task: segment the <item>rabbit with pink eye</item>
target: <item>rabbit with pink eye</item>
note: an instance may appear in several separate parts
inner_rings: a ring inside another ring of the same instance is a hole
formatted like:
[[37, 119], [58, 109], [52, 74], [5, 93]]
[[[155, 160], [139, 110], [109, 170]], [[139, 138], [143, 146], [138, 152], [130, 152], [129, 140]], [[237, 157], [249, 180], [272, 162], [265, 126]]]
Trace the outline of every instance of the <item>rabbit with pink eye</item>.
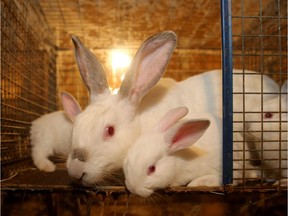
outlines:
[[[177, 41], [176, 36], [173, 32], [169, 32], [160, 33], [149, 38], [143, 43], [134, 57], [117, 94], [111, 94], [108, 87], [106, 76], [102, 67], [96, 58], [81, 42], [77, 37], [73, 36], [73, 40], [78, 67], [84, 82], [89, 90], [90, 96], [90, 103], [81, 113], [76, 111], [67, 103], [64, 97], [62, 101], [67, 114], [71, 118], [75, 118], [72, 137], [72, 150], [68, 157], [67, 164], [68, 172], [71, 177], [78, 179], [85, 185], [92, 185], [110, 177], [115, 172], [122, 167], [122, 162], [128, 149], [134, 142], [140, 133], [139, 114], [141, 100], [146, 94], [160, 79], [169, 61]], [[168, 84], [166, 83], [161, 87], [156, 87], [151, 90], [152, 94], [156, 91], [159, 92], [158, 101], [164, 97], [170, 82]], [[154, 106], [155, 100], [151, 103], [147, 98], [145, 104], [147, 110]]]
[[[269, 100], [263, 101], [263, 106], [254, 108], [251, 113], [247, 113], [246, 116], [247, 122], [245, 126], [247, 132], [246, 134], [247, 138], [254, 142], [259, 158], [262, 159], [262, 166], [265, 170], [264, 175], [267, 178], [277, 179], [282, 178], [281, 185], [287, 186], [287, 136], [288, 138], [287, 127], [287, 80], [282, 86], [281, 93], [277, 96]], [[262, 108], [262, 111], [259, 109]]]
[[[233, 134], [233, 158], [234, 162], [233, 163], [234, 177], [239, 176], [239, 179], [256, 178], [261, 178], [261, 172], [259, 175], [259, 167], [253, 166], [255, 165], [255, 161], [259, 161], [259, 156], [255, 152], [255, 143], [250, 141], [246, 143], [247, 139], [242, 135], [245, 130], [244, 124], [245, 120], [243, 117], [245, 113], [251, 112], [253, 110], [261, 111], [261, 101], [267, 101], [275, 97], [279, 91], [279, 87], [277, 83], [267, 75], [248, 70], [242, 71], [244, 70], [234, 69], [233, 73], [233, 131], [236, 131]], [[246, 160], [246, 162], [243, 161], [243, 156], [246, 159], [251, 159], [251, 161]]]
[[[188, 113], [187, 107], [181, 107], [170, 110], [156, 125], [152, 130], [141, 135], [135, 143], [129, 150], [127, 155], [124, 161], [123, 166], [125, 177], [125, 183], [128, 190], [132, 193], [144, 197], [150, 196], [156, 189], [160, 189], [172, 186], [220, 186], [222, 181], [221, 176], [221, 125], [218, 125], [222, 120], [209, 114], [202, 115], [203, 118], [188, 120], [176, 122]], [[208, 138], [204, 135], [209, 133], [209, 138], [209, 142], [205, 142]]]
[[[129, 150], [123, 163], [123, 168], [125, 176], [125, 183], [128, 190], [132, 193], [144, 197], [148, 197], [157, 189], [161, 189], [174, 186], [186, 186], [190, 187], [205, 186], [222, 186], [222, 119], [215, 115], [208, 113], [191, 113], [187, 116], [188, 111], [187, 107], [180, 107], [169, 110], [164, 116], [151, 130], [147, 131], [140, 136]], [[248, 177], [261, 177], [257, 171], [252, 171], [247, 174]], [[240, 178], [241, 174], [237, 173], [235, 179]], [[233, 184], [242, 183], [236, 180]], [[177, 121], [185, 116], [185, 120]]]
[[[33, 121], [30, 130], [30, 137], [32, 149], [31, 155], [33, 160], [34, 164], [39, 170], [47, 172], [51, 172], [55, 171], [56, 166], [48, 158], [49, 156], [58, 155], [62, 155], [67, 157], [70, 152], [71, 146], [71, 141], [72, 129], [73, 125], [71, 120], [67, 117], [64, 111], [57, 111], [42, 116], [39, 118]], [[76, 106], [74, 110], [79, 110], [80, 113], [81, 108], [73, 96], [64, 92], [60, 95], [68, 100], [73, 102], [71, 103]]]

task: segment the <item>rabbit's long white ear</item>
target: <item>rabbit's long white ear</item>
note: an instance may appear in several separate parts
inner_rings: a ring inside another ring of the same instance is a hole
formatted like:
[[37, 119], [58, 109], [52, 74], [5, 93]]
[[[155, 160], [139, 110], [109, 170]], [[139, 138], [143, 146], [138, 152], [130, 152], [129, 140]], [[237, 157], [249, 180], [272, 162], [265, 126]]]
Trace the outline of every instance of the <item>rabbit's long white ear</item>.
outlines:
[[182, 149], [184, 149], [192, 145], [201, 138], [201, 137], [209, 126], [211, 121], [207, 120], [189, 120], [191, 121], [186, 121], [175, 128], [170, 129], [172, 130], [167, 131], [164, 138], [165, 142], [169, 144], [168, 151], [170, 153], [172, 153]]
[[76, 116], [80, 113], [81, 113], [82, 109], [76, 99], [70, 94], [66, 92], [61, 92], [61, 99], [64, 110], [66, 114], [70, 119], [72, 121], [74, 121]]
[[159, 80], [164, 72], [172, 54], [177, 42], [177, 38], [175, 33], [171, 31], [166, 31], [155, 35], [147, 39], [141, 46], [134, 57], [130, 66], [121, 85], [119, 92], [119, 96], [122, 98], [128, 98], [128, 99], [134, 107], [137, 107], [143, 97]]
[[177, 107], [179, 108], [172, 109], [165, 114], [162, 118], [157, 124], [155, 128], [156, 131], [160, 133], [162, 133], [166, 131], [174, 125], [177, 121], [181, 119], [185, 116], [186, 116], [188, 112], [188, 108], [186, 107]]
[[103, 68], [101, 64], [97, 59], [95, 55], [88, 49], [84, 46], [78, 37], [73, 35], [72, 38], [73, 43], [75, 48], [75, 54], [78, 67], [83, 80], [90, 93], [90, 100], [96, 96], [97, 95], [109, 90], [107, 79]]

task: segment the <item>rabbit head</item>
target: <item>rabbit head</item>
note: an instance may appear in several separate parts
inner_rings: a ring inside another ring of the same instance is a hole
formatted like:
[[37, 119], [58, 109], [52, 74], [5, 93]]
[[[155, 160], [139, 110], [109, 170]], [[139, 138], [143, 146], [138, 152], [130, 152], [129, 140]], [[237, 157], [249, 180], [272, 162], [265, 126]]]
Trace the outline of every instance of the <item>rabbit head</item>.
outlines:
[[151, 88], [158, 82], [165, 70], [176, 44], [177, 39], [175, 33], [167, 31], [155, 35], [147, 39], [141, 46], [134, 57], [117, 94], [114, 95], [109, 91], [106, 76], [102, 67], [95, 56], [86, 48], [76, 36], [72, 37], [75, 48], [75, 53], [78, 66], [81, 76], [89, 91], [90, 95], [90, 103], [83, 112], [73, 109], [76, 107], [64, 98], [63, 99], [64, 108], [69, 117], [74, 120], [72, 139], [72, 149], [67, 161], [67, 166], [70, 176], [80, 180], [87, 185], [98, 183], [110, 177], [113, 177], [113, 173], [122, 168], [122, 162], [127, 152], [130, 145], [134, 143], [140, 132], [137, 110], [142, 99]]
[[[287, 139], [287, 81], [282, 86], [280, 94], [271, 99], [263, 101], [263, 104], [260, 103], [259, 105], [254, 107], [255, 112], [247, 113], [245, 118], [250, 122], [247, 122], [245, 126], [249, 134], [259, 141], [261, 140], [272, 141], [272, 140], [276, 141], [280, 139], [285, 140]], [[262, 110], [261, 112], [258, 110]], [[281, 131], [281, 136], [280, 134]]]
[[234, 69], [233, 72], [234, 73], [233, 78], [233, 113], [234, 111], [233, 117], [234, 123], [233, 125], [235, 130], [243, 131], [243, 124], [244, 118], [243, 112], [251, 112], [252, 110], [256, 112], [261, 112], [261, 106], [258, 105], [264, 101], [269, 100], [275, 97], [279, 91], [279, 85], [271, 78], [267, 75], [252, 71], [246, 70], [244, 74], [243, 71], [238, 69]]
[[246, 137], [250, 140], [255, 143], [255, 147], [258, 151], [259, 156], [262, 160], [262, 164], [265, 169], [265, 177], [276, 179], [281, 178], [287, 178], [287, 114], [287, 82], [282, 85], [281, 93], [277, 96], [272, 99], [264, 101], [263, 106], [259, 105], [262, 109], [262, 112], [259, 112], [260, 107], [255, 107], [255, 112], [248, 113], [246, 119], [250, 120], [245, 124], [246, 131]]
[[199, 139], [209, 126], [209, 120], [189, 120], [176, 124], [178, 120], [185, 116], [188, 112], [187, 107], [181, 107], [170, 110], [156, 125], [152, 130], [148, 131], [140, 136], [135, 143], [129, 150], [127, 155], [123, 163], [123, 167], [125, 176], [125, 182], [126, 186], [131, 193], [146, 197], [150, 196], [154, 190], [167, 187], [172, 183], [177, 173], [175, 169], [175, 159], [173, 159], [173, 153], [186, 148], [195, 143]]

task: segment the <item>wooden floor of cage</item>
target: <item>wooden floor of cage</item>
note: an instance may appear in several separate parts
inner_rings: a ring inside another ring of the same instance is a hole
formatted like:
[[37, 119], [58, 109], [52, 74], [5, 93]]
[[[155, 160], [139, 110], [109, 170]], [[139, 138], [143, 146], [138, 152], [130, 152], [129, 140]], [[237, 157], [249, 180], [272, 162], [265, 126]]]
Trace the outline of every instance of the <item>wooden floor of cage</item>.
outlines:
[[152, 215], [217, 215], [287, 215], [287, 190], [269, 186], [262, 188], [255, 183], [249, 187], [234, 187], [230, 186], [220, 187], [199, 187], [195, 188], [181, 187], [170, 188], [159, 191], [154, 195], [147, 199], [128, 194], [124, 186], [117, 185], [102, 187], [85, 187], [81, 186], [71, 179], [63, 166], [52, 173], [39, 172], [35, 167], [18, 173], [1, 183], [1, 215], [38, 215], [137, 215], [141, 216]]

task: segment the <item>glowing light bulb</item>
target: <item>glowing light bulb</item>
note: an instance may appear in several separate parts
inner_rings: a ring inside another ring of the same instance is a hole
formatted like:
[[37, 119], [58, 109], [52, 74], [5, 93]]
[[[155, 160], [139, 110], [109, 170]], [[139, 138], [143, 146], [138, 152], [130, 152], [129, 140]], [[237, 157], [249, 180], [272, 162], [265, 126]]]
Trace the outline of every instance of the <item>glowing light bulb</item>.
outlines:
[[112, 90], [114, 94], [117, 93], [119, 86], [125, 75], [125, 72], [126, 70], [129, 66], [131, 62], [132, 58], [123, 50], [118, 49], [116, 50], [112, 50], [111, 53], [111, 57], [112, 75], [112, 86], [113, 90]]
[[117, 69], [120, 68], [126, 68], [130, 65], [131, 61], [131, 57], [123, 51], [119, 50], [112, 50], [111, 56], [112, 58], [112, 65], [113, 73], [115, 74]]

